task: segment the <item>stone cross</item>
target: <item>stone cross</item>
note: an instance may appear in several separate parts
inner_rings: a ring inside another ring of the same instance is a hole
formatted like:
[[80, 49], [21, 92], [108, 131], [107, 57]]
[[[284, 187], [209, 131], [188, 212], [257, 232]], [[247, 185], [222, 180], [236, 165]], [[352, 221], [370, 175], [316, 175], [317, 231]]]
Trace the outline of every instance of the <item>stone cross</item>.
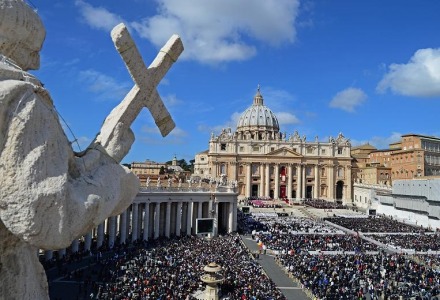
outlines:
[[162, 135], [165, 136], [176, 126], [159, 95], [156, 88], [160, 81], [164, 76], [183, 51], [183, 45], [178, 35], [173, 35], [159, 52], [154, 60], [147, 69], [138, 50], [125, 25], [122, 23], [113, 28], [111, 36], [117, 50], [121, 56], [135, 84], [123, 100], [109, 115], [104, 122], [99, 135], [96, 139], [107, 151], [109, 155], [120, 161], [125, 154], [119, 155], [117, 149], [113, 151], [115, 137], [125, 129], [129, 128], [139, 114], [143, 107], [147, 107], [154, 119]]

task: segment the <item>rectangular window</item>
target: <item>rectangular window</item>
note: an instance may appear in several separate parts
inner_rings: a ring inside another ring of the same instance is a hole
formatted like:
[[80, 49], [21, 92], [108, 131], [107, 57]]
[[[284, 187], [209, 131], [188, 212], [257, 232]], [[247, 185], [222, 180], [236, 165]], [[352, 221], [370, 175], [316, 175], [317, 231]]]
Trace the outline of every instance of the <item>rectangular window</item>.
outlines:
[[220, 149], [223, 151], [227, 150], [226, 149], [226, 144], [224, 143], [222, 143]]
[[260, 151], [260, 147], [258, 146], [254, 146], [252, 148], [254, 153], [255, 152], [259, 152]]
[[342, 147], [338, 147], [337, 152], [337, 154], [343, 154], [343, 148]]
[[307, 148], [307, 152], [308, 154], [312, 154], [313, 153], [313, 149], [314, 148], [311, 147]]
[[242, 146], [239, 147], [239, 152], [244, 152], [244, 147]]
[[322, 156], [323, 155], [326, 153], [325, 149], [322, 149], [321, 152]]

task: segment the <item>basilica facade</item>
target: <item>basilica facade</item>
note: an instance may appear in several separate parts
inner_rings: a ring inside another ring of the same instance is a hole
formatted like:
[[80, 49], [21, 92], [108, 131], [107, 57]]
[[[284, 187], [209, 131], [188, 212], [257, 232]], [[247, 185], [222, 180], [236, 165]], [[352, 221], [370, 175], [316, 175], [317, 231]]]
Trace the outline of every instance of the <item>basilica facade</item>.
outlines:
[[288, 135], [280, 131], [279, 123], [275, 114], [265, 104], [259, 88], [250, 107], [243, 112], [239, 119], [235, 132], [228, 128], [223, 129], [219, 135], [211, 134], [208, 150], [198, 153], [195, 158], [194, 173], [203, 178], [229, 181], [237, 186], [240, 198], [252, 197], [278, 199], [284, 198], [291, 199], [323, 199], [347, 203], [352, 203], [351, 154], [350, 156], [351, 145], [349, 140], [339, 133], [337, 137], [329, 137], [327, 141], [321, 141], [316, 137], [310, 141], [296, 131]]

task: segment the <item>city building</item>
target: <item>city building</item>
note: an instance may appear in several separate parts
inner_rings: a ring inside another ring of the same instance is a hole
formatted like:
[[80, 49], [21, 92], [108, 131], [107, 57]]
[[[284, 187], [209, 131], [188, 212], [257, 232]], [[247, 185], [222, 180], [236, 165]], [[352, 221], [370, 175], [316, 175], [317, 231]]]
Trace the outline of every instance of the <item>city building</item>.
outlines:
[[235, 132], [230, 128], [224, 128], [219, 135], [211, 134], [208, 150], [198, 153], [195, 158], [195, 166], [194, 173], [206, 178], [223, 178], [228, 181], [236, 183], [238, 189], [239, 197], [258, 197], [278, 199], [283, 198], [318, 198], [330, 200], [336, 200], [346, 203], [352, 203], [352, 193], [350, 141], [340, 132], [337, 137], [329, 137], [327, 141], [320, 141], [318, 137], [308, 140], [305, 135], [301, 137], [297, 131], [291, 134], [282, 133], [276, 116], [264, 103], [259, 87], [250, 107], [244, 111], [238, 121]]
[[131, 170], [139, 179], [142, 187], [148, 186], [147, 181], [154, 183], [156, 183], [159, 178], [164, 179], [172, 178], [174, 182], [178, 182], [179, 180], [184, 181], [190, 176], [191, 172], [185, 170], [177, 164], [177, 159], [175, 155], [170, 164], [164, 163], [160, 163], [149, 160], [142, 162], [135, 162], [131, 163]]
[[440, 138], [415, 134], [406, 134], [401, 136], [401, 140], [391, 144], [388, 149], [376, 149], [370, 145], [364, 145], [352, 148], [351, 154], [353, 158], [353, 182], [369, 184], [391, 185], [393, 180], [417, 178], [427, 176], [436, 176], [440, 175]]

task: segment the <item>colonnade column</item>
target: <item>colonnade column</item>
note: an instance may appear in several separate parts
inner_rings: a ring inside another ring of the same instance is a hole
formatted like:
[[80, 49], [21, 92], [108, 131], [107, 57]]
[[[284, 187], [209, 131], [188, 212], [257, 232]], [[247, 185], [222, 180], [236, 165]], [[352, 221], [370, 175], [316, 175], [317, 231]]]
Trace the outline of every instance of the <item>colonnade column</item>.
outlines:
[[88, 232], [84, 237], [85, 242], [84, 245], [84, 250], [86, 251], [90, 251], [92, 242], [92, 236], [91, 232]]
[[219, 221], [218, 210], [218, 202], [214, 202], [213, 204], [213, 208], [212, 208], [214, 212], [214, 224], [213, 235], [216, 236], [217, 236], [218, 232], [218, 225]]
[[228, 226], [228, 233], [234, 232], [233, 231], [233, 224], [234, 206], [232, 202], [230, 202], [229, 205], [229, 209]]
[[252, 165], [251, 163], [247, 163], [246, 166], [246, 188], [245, 195], [246, 197], [250, 197], [251, 195], [251, 169]]
[[63, 258], [66, 254], [66, 250], [64, 247], [63, 249], [59, 249], [58, 252], [58, 258]]
[[137, 203], [133, 203], [132, 206], [132, 226], [131, 230], [132, 236], [132, 242], [138, 239], [138, 205]]
[[99, 223], [97, 230], [97, 248], [100, 248], [102, 246], [104, 239], [104, 222], [100, 224]]
[[171, 203], [173, 202], [167, 202], [166, 209], [165, 229], [165, 235], [168, 239], [170, 237], [170, 233], [171, 217]]
[[125, 210], [120, 216], [120, 244], [125, 243], [126, 239], [126, 233], [127, 215], [127, 210]]
[[154, 239], [157, 239], [159, 236], [160, 216], [160, 203], [156, 203], [154, 217]]
[[279, 197], [279, 165], [277, 162], [274, 166], [274, 174], [275, 178], [274, 183], [274, 199], [278, 199]]
[[233, 206], [233, 223], [232, 230], [235, 231], [237, 230], [237, 202], [235, 201], [234, 200], [232, 204]]
[[334, 173], [334, 165], [328, 165], [328, 180], [329, 192], [328, 197], [333, 200], [335, 199], [334, 190], [334, 184], [335, 186], [334, 178], [335, 174]]
[[193, 202], [189, 202], [187, 203], [188, 209], [187, 209], [186, 226], [186, 235], [191, 235], [192, 219], [193, 206]]
[[297, 163], [297, 185], [296, 196], [299, 200], [300, 199], [303, 197], [302, 192], [302, 166], [300, 162], [298, 165]]
[[198, 211], [197, 218], [202, 218], [203, 214], [203, 209], [202, 211], [203, 206], [203, 202], [198, 202]]
[[270, 196], [270, 164], [266, 164], [265, 171], [265, 196], [268, 197]]
[[287, 175], [288, 184], [287, 187], [287, 198], [292, 198], [292, 179], [293, 181], [292, 172], [292, 164], [290, 163], [288, 164]]
[[175, 230], [176, 236], [180, 236], [181, 235], [181, 231], [182, 213], [182, 202], [178, 202], [177, 206], [176, 219], [176, 226]]
[[52, 260], [53, 256], [53, 251], [51, 250], [46, 250], [44, 253], [45, 257], [45, 261]]
[[319, 166], [317, 163], [315, 166], [315, 171], [314, 169], [315, 174], [314, 191], [314, 198], [317, 199], [319, 198]]
[[79, 241], [78, 239], [74, 239], [71, 244], [71, 252], [74, 253], [78, 252], [79, 248]]
[[109, 238], [108, 244], [111, 249], [114, 246], [116, 234], [116, 218], [117, 217], [113, 216], [109, 218], [109, 226], [108, 230]]
[[144, 217], [143, 224], [143, 240], [146, 241], [148, 240], [149, 234], [149, 218], [150, 210], [149, 212], [150, 205], [149, 203], [145, 203]]

